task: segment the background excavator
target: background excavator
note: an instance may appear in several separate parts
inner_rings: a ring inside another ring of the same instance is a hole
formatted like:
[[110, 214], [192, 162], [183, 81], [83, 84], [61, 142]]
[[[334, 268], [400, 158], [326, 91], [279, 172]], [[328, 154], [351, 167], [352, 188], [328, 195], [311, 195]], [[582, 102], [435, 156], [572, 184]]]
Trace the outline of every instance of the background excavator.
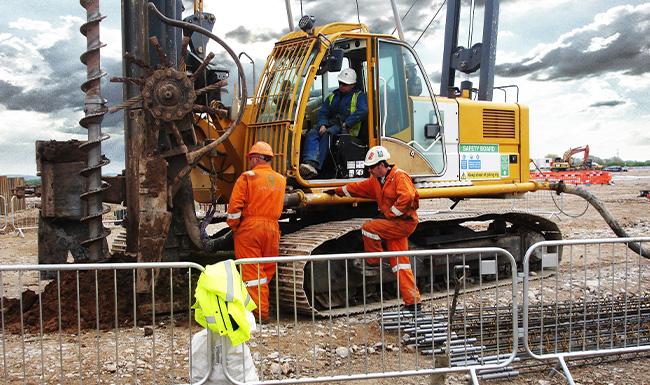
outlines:
[[[565, 152], [561, 158], [555, 158], [551, 163], [551, 171], [564, 171], [573, 170], [592, 169], [593, 164], [589, 156], [589, 145], [571, 148]], [[574, 155], [581, 153], [582, 151], [583, 155], [582, 161], [576, 164], [572, 159]]]
[[[126, 168], [121, 176], [101, 178], [101, 166], [107, 162], [101, 154], [101, 116], [109, 110], [103, 103], [99, 87], [99, 23], [102, 18], [96, 2], [85, 2], [89, 18], [81, 31], [88, 36], [88, 51], [81, 58], [88, 67], [84, 126], [89, 128], [89, 141], [82, 143], [37, 142], [37, 157], [44, 188], [39, 237], [39, 262], [65, 262], [69, 250], [77, 261], [101, 261], [109, 258], [101, 217], [106, 211], [101, 202], [125, 204], [125, 246], [116, 251], [141, 261], [197, 260], [208, 264], [233, 255], [231, 237], [226, 228], [207, 240], [201, 237], [201, 223], [196, 215], [195, 202], [214, 205], [221, 209], [202, 223], [221, 220], [235, 180], [248, 166], [245, 154], [252, 144], [261, 140], [270, 143], [274, 151], [273, 168], [288, 179], [282, 223], [281, 256], [363, 251], [360, 228], [365, 220], [378, 214], [376, 204], [359, 199], [332, 197], [322, 191], [368, 176], [362, 162], [367, 148], [381, 144], [391, 152], [393, 162], [411, 175], [422, 200], [511, 197], [550, 186], [529, 180], [529, 111], [523, 104], [492, 102], [499, 1], [485, 1], [483, 42], [466, 48], [458, 45], [461, 0], [448, 0], [441, 86], [437, 97], [417, 53], [402, 38], [370, 32], [364, 24], [338, 23], [317, 26], [315, 18], [304, 15], [295, 29], [289, 11], [290, 31], [275, 43], [250, 99], [247, 94], [247, 80], [238, 57], [226, 43], [210, 32], [216, 19], [197, 3], [194, 14], [181, 21], [181, 1], [122, 0], [124, 76], [112, 80], [124, 83], [124, 103], [111, 107], [110, 112], [125, 110]], [[420, 225], [410, 239], [411, 249], [494, 246], [508, 250], [519, 260], [532, 243], [562, 238], [556, 223], [524, 212], [486, 212], [482, 215], [422, 216]], [[337, 74], [346, 67], [356, 70], [359, 88], [367, 94], [369, 113], [358, 137], [337, 136], [322, 173], [316, 179], [304, 180], [298, 172], [303, 137], [314, 124], [323, 99], [336, 87]], [[324, 264], [279, 266], [277, 284], [300, 297], [287, 299], [289, 307], [296, 304], [301, 312], [321, 311], [360, 300], [361, 288], [345, 287], [342, 279], [333, 279], [330, 297], [325, 274], [315, 274], [314, 288], [309, 287], [310, 270], [328, 269]], [[236, 75], [211, 64], [214, 55], [207, 50], [208, 39], [220, 44], [235, 63]], [[431, 282], [430, 273], [447, 275], [445, 264], [430, 266], [430, 258], [415, 258], [419, 283]], [[455, 72], [471, 73], [481, 69], [478, 90], [468, 80], [455, 87]], [[222, 91], [228, 80], [238, 84], [231, 106], [222, 102]], [[138, 274], [138, 290], [143, 293], [151, 288], [151, 275]], [[330, 265], [332, 278], [346, 274], [345, 265]], [[349, 282], [361, 282], [362, 270], [351, 267]], [[366, 277], [367, 288], [379, 283], [377, 275]], [[392, 274], [383, 274], [386, 285], [394, 278]], [[464, 224], [482, 222], [481, 230]], [[314, 289], [314, 302], [304, 294]], [[475, 267], [479, 261], [467, 259], [465, 263]], [[402, 27], [396, 14], [399, 36]]]

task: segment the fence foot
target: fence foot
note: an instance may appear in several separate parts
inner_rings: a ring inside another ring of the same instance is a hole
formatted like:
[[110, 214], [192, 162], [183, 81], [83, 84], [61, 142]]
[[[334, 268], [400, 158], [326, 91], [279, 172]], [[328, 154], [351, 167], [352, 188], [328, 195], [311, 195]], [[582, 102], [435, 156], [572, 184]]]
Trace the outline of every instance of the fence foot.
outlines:
[[570, 372], [568, 367], [565, 361], [563, 356], [559, 356], [561, 357], [558, 357], [560, 367], [562, 368], [562, 371], [569, 385], [575, 385], [575, 383]]
[[25, 238], [25, 236], [23, 230], [20, 228], [16, 228], [15, 231], [15, 235], [16, 237]]
[[[437, 373], [430, 376], [430, 385], [443, 385], [446, 383], [447, 373]], [[449, 368], [449, 357], [446, 353], [435, 357], [435, 368]]]
[[470, 383], [473, 385], [479, 385], [478, 377], [477, 376], [476, 369], [470, 369], [470, 377], [471, 375]]

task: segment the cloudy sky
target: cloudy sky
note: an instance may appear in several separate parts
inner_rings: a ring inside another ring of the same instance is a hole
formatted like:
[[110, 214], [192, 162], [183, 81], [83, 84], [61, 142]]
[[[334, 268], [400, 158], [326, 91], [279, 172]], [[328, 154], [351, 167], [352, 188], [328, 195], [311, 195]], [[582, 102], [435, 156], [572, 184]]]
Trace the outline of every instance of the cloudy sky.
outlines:
[[[615, 156], [631, 160], [650, 160], [650, 2], [626, 0], [502, 0], [500, 17], [495, 85], [517, 84], [520, 89], [519, 101], [531, 107], [531, 156], [541, 157], [548, 153], [563, 153], [567, 148], [589, 144], [594, 155], [604, 158]], [[83, 109], [83, 95], [79, 88], [85, 76], [85, 70], [78, 57], [85, 48], [85, 38], [78, 32], [86, 12], [76, 0], [1, 0], [0, 5], [0, 174], [35, 174], [34, 140], [82, 139], [87, 133], [77, 124]], [[214, 13], [218, 17], [214, 32], [228, 42], [236, 52], [245, 51], [255, 59], [258, 75], [275, 40], [288, 30], [285, 0], [258, 0], [230, 1], [204, 0], [205, 11]], [[402, 15], [410, 9], [403, 22], [407, 41], [413, 45], [438, 9], [443, 8], [416, 46], [437, 91], [440, 71], [445, 14], [444, 0], [402, 0], [398, 2]], [[107, 18], [102, 22], [101, 36], [107, 47], [102, 50], [102, 66], [111, 77], [121, 75], [120, 8], [118, 0], [100, 0], [102, 12]], [[318, 23], [358, 20], [355, 4], [349, 0], [302, 0], [302, 12], [315, 15]], [[359, 18], [375, 32], [392, 33], [394, 26], [389, 0], [359, 0]], [[112, 162], [105, 172], [119, 172], [123, 167], [122, 125], [120, 113], [106, 117], [102, 128], [111, 134], [111, 139], [104, 143], [104, 151]], [[104, 82], [102, 92], [111, 105], [120, 102], [121, 86]], [[476, 0], [477, 6], [472, 44], [481, 40], [482, 0]], [[461, 22], [460, 44], [467, 46], [469, 30], [469, 10], [465, 7]], [[301, 12], [301, 1], [290, 0], [296, 25]], [[495, 100], [502, 100], [503, 95], [495, 91]], [[514, 101], [514, 94], [510, 94], [508, 101]], [[185, 1], [189, 10], [192, 2]]]

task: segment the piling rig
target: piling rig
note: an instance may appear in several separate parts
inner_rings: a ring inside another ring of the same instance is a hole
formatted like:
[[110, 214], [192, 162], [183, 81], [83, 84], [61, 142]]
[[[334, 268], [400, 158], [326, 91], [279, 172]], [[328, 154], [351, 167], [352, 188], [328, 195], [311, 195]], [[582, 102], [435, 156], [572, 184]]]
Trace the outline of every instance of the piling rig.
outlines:
[[[259, 139], [268, 142], [274, 150], [273, 168], [287, 178], [280, 255], [299, 255], [363, 251], [360, 230], [363, 221], [378, 214], [376, 204], [361, 199], [329, 196], [322, 191], [368, 176], [362, 161], [368, 147], [380, 144], [389, 149], [396, 164], [411, 175], [421, 199], [449, 199], [455, 203], [468, 198], [508, 198], [543, 189], [575, 193], [565, 187], [529, 181], [529, 145], [528, 108], [522, 104], [491, 102], [498, 8], [497, 0], [486, 0], [483, 41], [468, 48], [458, 46], [459, 0], [448, 1], [441, 96], [435, 96], [423, 66], [412, 47], [391, 35], [371, 33], [363, 23], [332, 23], [318, 27], [313, 17], [302, 17], [299, 30], [292, 30], [276, 42], [250, 100], [247, 95], [247, 83], [239, 56], [225, 42], [210, 32], [217, 18], [196, 6], [194, 14], [181, 21], [181, 2], [172, 0], [123, 0], [124, 75], [111, 80], [124, 83], [124, 102], [110, 108], [110, 112], [125, 111], [125, 140], [126, 168], [120, 177], [104, 177], [103, 201], [126, 205], [126, 243], [121, 252], [140, 261], [171, 261], [195, 259], [200, 254], [208, 264], [233, 255], [232, 235], [225, 229], [207, 240], [201, 238], [201, 223], [196, 217], [195, 202], [215, 205], [227, 203], [236, 178], [247, 168], [246, 150]], [[451, 214], [424, 216], [409, 242], [412, 249], [495, 246], [509, 250], [519, 262], [527, 248], [538, 241], [562, 239], [556, 223], [526, 212], [492, 210], [488, 207], [480, 215]], [[83, 178], [55, 179], [84, 159], [91, 154], [83, 149], [65, 152], [65, 146], [77, 148], [79, 144], [44, 142], [37, 144], [37, 156], [44, 186], [43, 232], [39, 231], [39, 262], [64, 262], [68, 250], [79, 250], [74, 259], [99, 261], [109, 258], [108, 253], [88, 254], [79, 234], [89, 231], [78, 222], [87, 216], [79, 200], [69, 199], [71, 192], [83, 193], [92, 183]], [[358, 137], [339, 135], [318, 179], [304, 179], [298, 171], [304, 134], [314, 125], [322, 102], [336, 85], [336, 75], [345, 65], [358, 73], [358, 86], [367, 94], [369, 113]], [[332, 287], [330, 296], [326, 274], [315, 274], [316, 282], [306, 280], [314, 270], [331, 269], [335, 284], [337, 274], [350, 274], [349, 281], [380, 286], [377, 275], [357, 266], [305, 264], [279, 265], [276, 284], [299, 298], [286, 298], [288, 307], [298, 306], [298, 312], [326, 314], [329, 309], [359, 300], [360, 287]], [[236, 69], [237, 87], [229, 106], [221, 99], [231, 72], [212, 65], [213, 53], [207, 53], [207, 40], [215, 41], [228, 53]], [[430, 271], [443, 276], [447, 274], [445, 265], [431, 265], [430, 258], [415, 258], [418, 282], [431, 282]], [[479, 90], [466, 80], [459, 89], [454, 88], [455, 71], [470, 73], [481, 70]], [[153, 277], [143, 272], [137, 278], [138, 292], [148, 292]], [[382, 275], [385, 283], [395, 279], [388, 271]], [[225, 220], [219, 214], [202, 222]], [[99, 145], [92, 137], [85, 148]], [[478, 259], [463, 262], [476, 268]], [[481, 231], [466, 223], [482, 223]], [[305, 294], [314, 290], [314, 302]]]

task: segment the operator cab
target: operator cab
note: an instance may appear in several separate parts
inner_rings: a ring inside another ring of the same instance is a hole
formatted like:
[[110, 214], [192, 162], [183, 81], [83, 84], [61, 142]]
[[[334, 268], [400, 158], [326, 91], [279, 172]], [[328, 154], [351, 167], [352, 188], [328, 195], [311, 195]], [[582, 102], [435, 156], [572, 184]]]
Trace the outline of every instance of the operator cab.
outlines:
[[[356, 88], [366, 94], [368, 103], [368, 117], [363, 121], [359, 136], [339, 135], [334, 138], [324, 164], [317, 178], [308, 180], [310, 185], [341, 183], [347, 183], [351, 179], [368, 177], [363, 165], [365, 154], [370, 147], [379, 144], [388, 148], [395, 163], [413, 176], [440, 176], [445, 168], [446, 159], [444, 149], [442, 126], [428, 80], [414, 51], [407, 45], [394, 39], [368, 36], [353, 38], [343, 36], [332, 43], [332, 50], [343, 52], [340, 70], [328, 71], [324, 67], [329, 64], [326, 55], [318, 73], [311, 86], [304, 116], [302, 134], [303, 152], [306, 133], [317, 124], [319, 112], [324, 101], [338, 86], [338, 75], [347, 68], [353, 69], [357, 75]], [[372, 62], [371, 52], [378, 52], [377, 65], [378, 71], [369, 70], [368, 61]], [[369, 52], [368, 46], [376, 48]]]
[[[338, 78], [341, 72], [347, 69], [352, 69], [356, 73], [357, 81], [353, 93], [360, 91], [363, 96], [368, 98], [367, 44], [366, 39], [353, 39], [345, 38], [337, 41], [332, 47], [330, 52], [334, 52], [336, 56], [340, 55], [340, 69], [332, 71], [327, 71], [324, 64], [311, 85], [303, 122], [301, 155], [305, 150], [306, 135], [309, 130], [316, 127], [323, 104], [339, 86]], [[342, 132], [331, 137], [328, 153], [317, 177], [309, 182], [316, 183], [328, 182], [333, 179], [365, 178], [368, 173], [364, 170], [363, 161], [369, 147], [368, 120], [368, 114], [361, 121], [359, 132], [355, 135], [351, 132]], [[339, 124], [341, 122], [330, 122]]]
[[[442, 123], [427, 75], [412, 48], [391, 36], [370, 34], [361, 24], [333, 23], [306, 32], [293, 31], [283, 37], [276, 45], [268, 60], [253, 97], [250, 120], [247, 124], [246, 146], [262, 139], [271, 144], [276, 155], [273, 162], [274, 169], [287, 176], [295, 187], [324, 187], [344, 184], [353, 179], [364, 178], [368, 175], [362, 164], [369, 147], [381, 144], [390, 151], [392, 161], [413, 177], [434, 178], [443, 175], [447, 163]], [[353, 69], [356, 75], [356, 89], [364, 93], [367, 101], [368, 112], [357, 134], [344, 133], [331, 137], [330, 145], [318, 175], [311, 179], [303, 178], [298, 169], [304, 158], [306, 141], [309, 130], [316, 126], [323, 103], [338, 86], [338, 74], [347, 69]]]

